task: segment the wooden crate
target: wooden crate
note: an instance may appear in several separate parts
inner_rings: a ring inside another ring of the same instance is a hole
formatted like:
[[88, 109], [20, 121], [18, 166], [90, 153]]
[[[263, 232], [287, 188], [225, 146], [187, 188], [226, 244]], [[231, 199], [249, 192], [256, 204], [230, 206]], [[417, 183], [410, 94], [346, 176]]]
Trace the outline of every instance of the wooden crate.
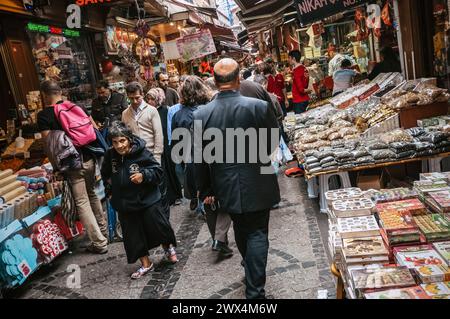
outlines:
[[428, 105], [419, 105], [406, 108], [402, 109], [399, 114], [400, 122], [400, 127], [406, 129], [410, 128], [417, 127], [417, 121], [423, 119], [446, 115], [448, 115], [449, 103], [445, 102], [443, 103], [435, 103]]

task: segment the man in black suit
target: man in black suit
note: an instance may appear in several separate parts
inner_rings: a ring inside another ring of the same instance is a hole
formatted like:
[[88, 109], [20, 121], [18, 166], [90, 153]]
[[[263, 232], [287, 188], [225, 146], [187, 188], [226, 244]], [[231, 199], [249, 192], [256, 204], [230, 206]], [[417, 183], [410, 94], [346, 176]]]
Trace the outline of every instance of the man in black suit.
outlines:
[[[200, 191], [200, 198], [207, 205], [215, 204], [231, 215], [233, 222], [236, 242], [244, 262], [246, 282], [246, 298], [251, 299], [265, 298], [266, 269], [269, 243], [268, 238], [270, 208], [280, 201], [280, 192], [277, 177], [271, 167], [269, 156], [275, 149], [279, 140], [278, 125], [273, 109], [266, 102], [252, 98], [243, 97], [239, 92], [239, 65], [232, 59], [226, 58], [219, 61], [214, 67], [214, 78], [219, 92], [214, 100], [194, 113], [195, 126], [200, 124], [204, 132], [214, 130], [221, 135], [224, 143], [219, 144], [216, 135], [211, 145], [205, 140], [194, 136], [195, 158], [195, 178]], [[212, 157], [205, 154], [213, 144], [217, 147]], [[241, 129], [241, 135], [237, 131], [233, 137], [226, 133], [230, 130]], [[257, 140], [244, 133], [253, 130]], [[261, 150], [252, 148], [256, 145], [262, 146]], [[222, 151], [224, 159], [216, 157]], [[236, 143], [236, 138], [244, 143]]]

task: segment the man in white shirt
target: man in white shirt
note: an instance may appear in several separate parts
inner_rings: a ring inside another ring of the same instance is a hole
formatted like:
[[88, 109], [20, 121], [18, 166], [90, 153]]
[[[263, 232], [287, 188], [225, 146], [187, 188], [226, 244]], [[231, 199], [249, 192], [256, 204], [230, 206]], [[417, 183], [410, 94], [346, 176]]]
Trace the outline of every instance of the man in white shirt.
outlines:
[[130, 128], [133, 133], [144, 140], [147, 148], [153, 155], [158, 162], [161, 163], [161, 158], [164, 148], [164, 137], [163, 130], [159, 114], [156, 108], [149, 105], [144, 101], [144, 94], [142, 86], [138, 82], [129, 83], [126, 88], [127, 95], [131, 103], [129, 107], [122, 113], [122, 121]]

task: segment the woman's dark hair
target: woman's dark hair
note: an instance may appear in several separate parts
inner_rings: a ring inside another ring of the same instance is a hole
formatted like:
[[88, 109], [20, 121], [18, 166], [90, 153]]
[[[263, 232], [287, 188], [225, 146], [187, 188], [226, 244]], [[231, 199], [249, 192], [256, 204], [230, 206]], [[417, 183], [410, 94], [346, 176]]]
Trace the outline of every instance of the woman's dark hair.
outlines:
[[45, 80], [47, 81], [43, 81], [40, 86], [40, 91], [47, 95], [51, 96], [52, 95], [57, 95], [62, 93], [62, 89], [61, 88], [57, 82], [52, 80]]
[[181, 103], [183, 106], [190, 107], [206, 104], [211, 100], [211, 92], [207, 86], [203, 82], [199, 77], [195, 76], [187, 76], [181, 85], [179, 90]]
[[131, 130], [127, 125], [120, 121], [114, 121], [111, 125], [108, 132], [108, 137], [111, 141], [114, 138], [121, 137], [125, 137], [131, 141], [133, 138], [133, 134]]
[[135, 93], [135, 92], [139, 91], [142, 96], [145, 93], [141, 84], [137, 82], [130, 82], [126, 87], [126, 92], [129, 94]]
[[265, 63], [263, 70], [263, 74], [266, 75], [273, 74], [274, 72], [274, 66], [268, 63]]
[[244, 70], [242, 75], [244, 80], [245, 80], [251, 76], [252, 74], [251, 70], [247, 69], [245, 70]]
[[289, 51], [289, 56], [293, 58], [294, 60], [295, 58], [295, 61], [299, 63], [301, 60], [301, 52], [299, 50], [295, 50], [290, 52]]
[[350, 60], [348, 59], [344, 59], [341, 63], [341, 68], [347, 68], [352, 66], [352, 64]]
[[104, 80], [101, 80], [101, 81], [97, 83], [96, 88], [99, 89], [103, 88], [108, 89], [109, 89], [109, 85], [108, 81]]

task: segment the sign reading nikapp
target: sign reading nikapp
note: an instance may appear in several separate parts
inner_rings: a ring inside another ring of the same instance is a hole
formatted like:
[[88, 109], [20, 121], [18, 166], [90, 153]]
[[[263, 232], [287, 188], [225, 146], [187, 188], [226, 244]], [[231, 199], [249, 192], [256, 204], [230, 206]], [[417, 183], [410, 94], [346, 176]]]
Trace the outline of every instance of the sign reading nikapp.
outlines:
[[296, 5], [300, 21], [304, 25], [318, 21], [326, 18], [331, 16], [335, 14], [352, 8], [365, 3], [369, 2], [371, 0], [295, 0]]

